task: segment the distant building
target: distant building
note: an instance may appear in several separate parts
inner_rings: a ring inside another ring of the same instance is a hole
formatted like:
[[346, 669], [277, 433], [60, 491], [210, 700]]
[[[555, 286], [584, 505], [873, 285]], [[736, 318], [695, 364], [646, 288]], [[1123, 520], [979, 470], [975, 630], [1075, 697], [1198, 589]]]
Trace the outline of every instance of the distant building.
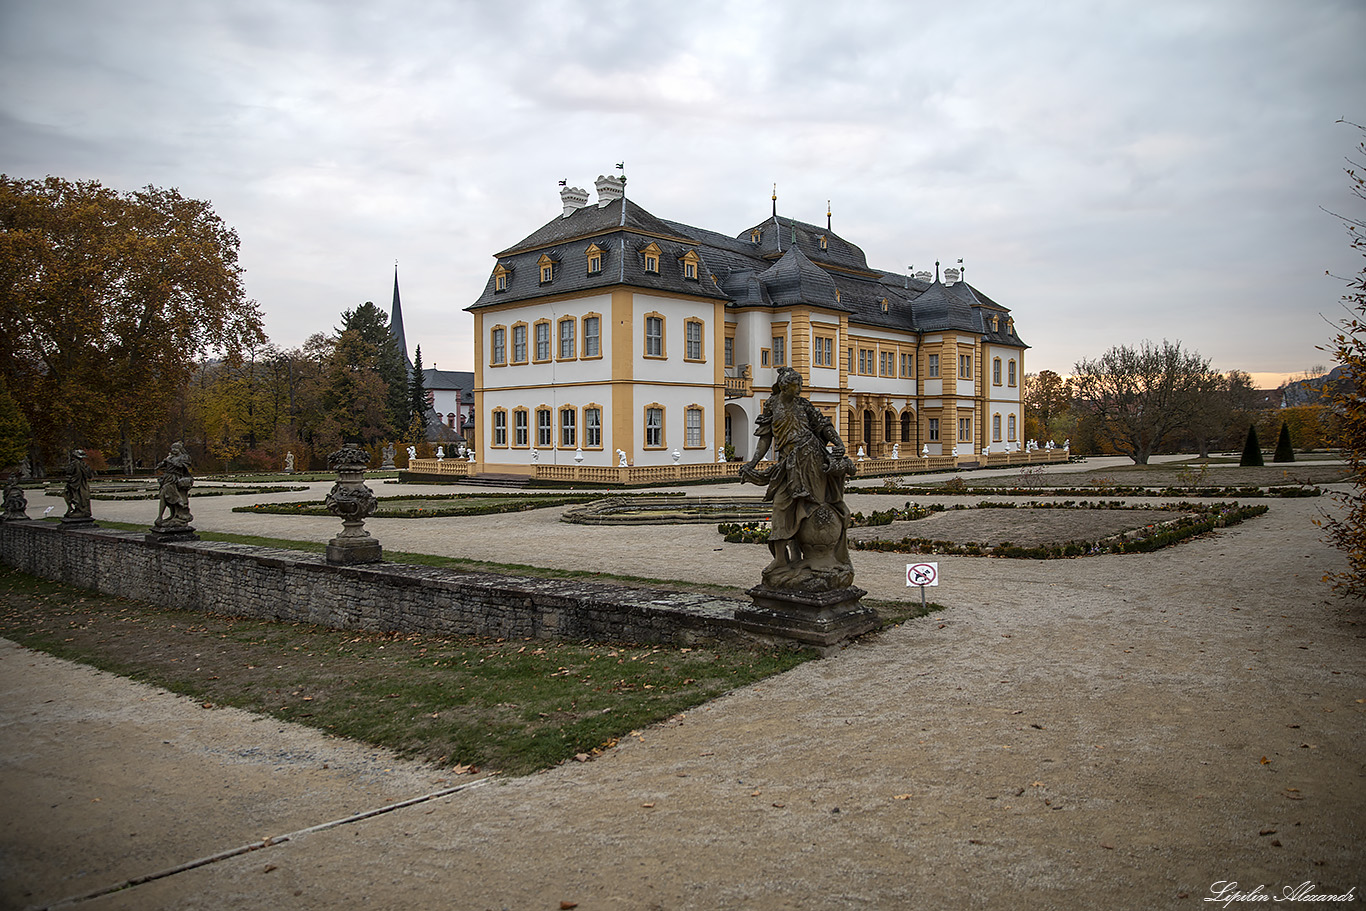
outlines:
[[617, 465], [620, 451], [632, 465], [667, 465], [715, 461], [718, 448], [730, 445], [741, 459], [754, 453], [753, 428], [779, 367], [789, 366], [801, 373], [807, 398], [835, 423], [851, 452], [886, 458], [897, 444], [902, 455], [998, 452], [1021, 448], [1023, 423], [1020, 393], [1025, 349], [1009, 310], [965, 282], [958, 268], [910, 276], [869, 267], [861, 249], [826, 227], [778, 216], [775, 195], [773, 215], [733, 237], [656, 217], [624, 196], [624, 180], [600, 176], [594, 205], [585, 189], [562, 189], [562, 214], [499, 254], [482, 295], [468, 308], [475, 320], [474, 412], [479, 425], [477, 453], [487, 471], [528, 472], [532, 464], [565, 463], [582, 451], [583, 465]]
[[467, 428], [472, 430], [474, 411], [474, 372], [444, 371], [433, 368], [423, 370], [423, 383], [432, 412], [428, 417], [435, 419], [461, 437], [465, 437]]

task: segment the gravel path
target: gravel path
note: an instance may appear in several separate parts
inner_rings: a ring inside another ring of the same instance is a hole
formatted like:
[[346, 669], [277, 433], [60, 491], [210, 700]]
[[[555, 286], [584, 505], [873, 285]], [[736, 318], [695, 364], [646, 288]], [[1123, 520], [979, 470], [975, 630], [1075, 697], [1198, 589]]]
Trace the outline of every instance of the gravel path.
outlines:
[[[1271, 500], [1268, 515], [1156, 554], [1042, 562], [940, 557], [943, 612], [886, 632], [644, 731], [596, 761], [491, 784], [280, 843], [76, 905], [98, 909], [415, 908], [611, 909], [820, 908], [1195, 908], [1218, 880], [1273, 892], [1310, 881], [1321, 894], [1366, 885], [1366, 660], [1366, 615], [1331, 598], [1319, 577], [1344, 565], [1313, 523], [1325, 500]], [[443, 773], [288, 725], [195, 703], [12, 647], [0, 649], [0, 869], [10, 904], [45, 904], [223, 850], [449, 786]], [[758, 571], [753, 546], [721, 545], [711, 527], [588, 529], [541, 513], [370, 524], [388, 548], [748, 586]], [[219, 498], [193, 504], [200, 528], [249, 521], [263, 535], [326, 539], [336, 520], [235, 516]], [[905, 598], [904, 555], [854, 554], [858, 583], [882, 598]], [[96, 503], [98, 516], [139, 515], [147, 505]], [[893, 496], [859, 498], [864, 512], [905, 501]]]

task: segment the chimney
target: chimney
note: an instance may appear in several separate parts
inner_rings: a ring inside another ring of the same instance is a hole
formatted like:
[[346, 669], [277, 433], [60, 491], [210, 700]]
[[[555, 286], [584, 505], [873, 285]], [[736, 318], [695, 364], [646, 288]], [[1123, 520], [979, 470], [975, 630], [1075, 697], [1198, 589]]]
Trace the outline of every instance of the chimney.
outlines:
[[577, 210], [588, 206], [589, 193], [586, 189], [565, 186], [561, 188], [560, 192], [563, 208], [562, 218], [567, 218]]
[[598, 195], [598, 207], [601, 208], [624, 196], [624, 179], [600, 175], [596, 180], [595, 184]]
[[949, 267], [944, 270], [944, 285], [953, 285], [959, 280], [960, 272], [956, 267]]
[[929, 283], [933, 280], [933, 274], [926, 270], [922, 270], [914, 273], [914, 278], [918, 281]]

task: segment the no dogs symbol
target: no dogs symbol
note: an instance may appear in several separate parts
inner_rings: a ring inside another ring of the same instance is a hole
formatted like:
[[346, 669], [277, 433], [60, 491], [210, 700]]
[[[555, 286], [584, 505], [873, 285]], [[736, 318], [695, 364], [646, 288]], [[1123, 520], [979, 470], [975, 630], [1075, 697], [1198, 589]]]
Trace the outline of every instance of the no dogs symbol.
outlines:
[[907, 564], [907, 587], [914, 586], [922, 587], [938, 585], [938, 563]]

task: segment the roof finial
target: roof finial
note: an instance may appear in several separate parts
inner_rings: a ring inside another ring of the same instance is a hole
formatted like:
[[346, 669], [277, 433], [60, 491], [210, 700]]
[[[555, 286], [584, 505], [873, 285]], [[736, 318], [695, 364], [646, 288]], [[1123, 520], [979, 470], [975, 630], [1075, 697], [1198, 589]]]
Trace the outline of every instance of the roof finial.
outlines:
[[832, 230], [832, 221], [831, 223], [832, 214], [831, 203], [829, 199], [827, 201], [827, 229], [828, 231]]
[[940, 261], [936, 260], [935, 263], [935, 281], [938, 282], [940, 281]]
[[772, 215], [776, 218], [776, 198], [777, 200], [776, 191], [776, 181], [773, 185], [772, 198]]
[[960, 280], [965, 282], [966, 280], [965, 276], [966, 272], [965, 266], [963, 264], [963, 258], [958, 258], [957, 262], [959, 266]]

